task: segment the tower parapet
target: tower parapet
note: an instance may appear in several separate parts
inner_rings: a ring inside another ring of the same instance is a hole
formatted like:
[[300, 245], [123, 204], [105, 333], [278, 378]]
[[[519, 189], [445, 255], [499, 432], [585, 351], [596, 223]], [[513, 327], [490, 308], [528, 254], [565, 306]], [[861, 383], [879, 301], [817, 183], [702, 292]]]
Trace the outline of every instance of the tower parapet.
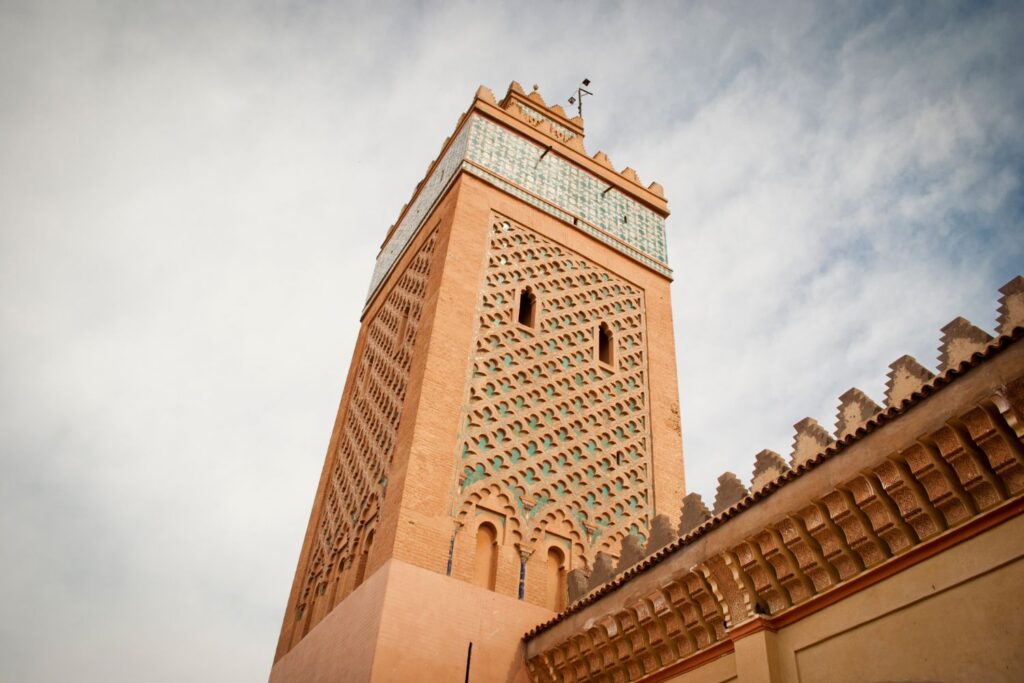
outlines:
[[581, 117], [568, 118], [560, 105], [547, 106], [537, 89], [528, 94], [514, 80], [500, 103], [488, 88], [480, 86], [469, 109], [461, 117], [455, 133], [446, 143], [387, 236], [379, 254], [369, 290], [368, 304], [420, 229], [436, 203], [460, 173], [468, 173], [599, 240], [663, 276], [670, 277], [665, 236], [665, 220], [669, 213], [661, 186], [653, 181], [645, 187], [634, 169], [627, 167], [617, 172], [604, 151], [589, 157], [584, 147], [584, 129]]

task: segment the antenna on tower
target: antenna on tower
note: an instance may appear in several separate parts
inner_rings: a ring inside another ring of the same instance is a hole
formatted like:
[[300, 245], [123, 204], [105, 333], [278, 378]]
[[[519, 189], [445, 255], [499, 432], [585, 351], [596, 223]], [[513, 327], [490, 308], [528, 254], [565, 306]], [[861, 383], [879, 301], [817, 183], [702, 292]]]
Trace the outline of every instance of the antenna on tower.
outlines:
[[577, 106], [579, 116], [582, 118], [582, 100], [585, 95], [593, 95], [593, 93], [585, 89], [585, 87], [590, 85], [590, 79], [584, 78], [575, 95], [569, 97], [567, 102], [571, 105], [576, 104]]

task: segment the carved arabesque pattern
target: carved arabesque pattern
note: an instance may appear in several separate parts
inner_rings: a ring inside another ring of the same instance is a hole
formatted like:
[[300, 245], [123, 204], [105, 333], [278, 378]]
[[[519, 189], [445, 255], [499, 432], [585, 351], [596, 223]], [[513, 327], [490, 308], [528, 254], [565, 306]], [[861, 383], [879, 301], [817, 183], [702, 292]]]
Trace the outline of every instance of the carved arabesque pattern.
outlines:
[[806, 503], [779, 515], [735, 545], [702, 547], [703, 560], [695, 566], [665, 558], [659, 579], [647, 579], [648, 590], [589, 620], [583, 630], [570, 631], [565, 639], [530, 657], [527, 664], [531, 679], [538, 683], [573, 681], [631, 681], [641, 679], [730, 637], [726, 630], [758, 614], [778, 616], [915, 548], [938, 539], [943, 533], [1012, 504], [1024, 494], [1024, 405], [1012, 397], [1024, 384], [1021, 377], [980, 402], [962, 406], [957, 416], [928, 434], [908, 437], [902, 449], [857, 454], [865, 460], [861, 472], [837, 482], [823, 480], [821, 490], [811, 490]]
[[[477, 504], [503, 511], [511, 523], [511, 539], [529, 552], [548, 527], [563, 528], [566, 520], [572, 525], [573, 558], [589, 563], [597, 551], [617, 549], [622, 538], [631, 533], [645, 536], [649, 523], [651, 497], [649, 489], [650, 437], [643, 291], [569, 250], [505, 218], [493, 217], [468, 396], [464, 412], [455, 512], [459, 522], [468, 519]], [[614, 367], [597, 360], [597, 329], [603, 322], [613, 334]], [[526, 286], [535, 297], [535, 322], [532, 327], [518, 324], [518, 303]]]
[[[426, 240], [392, 289], [368, 326], [364, 346], [346, 404], [347, 408], [329, 474], [295, 616], [297, 621], [306, 616], [303, 633], [314, 625], [308, 616], [313, 612], [320, 618], [343, 597], [343, 579], [352, 570], [358, 571], [375, 529], [381, 500], [387, 485], [387, 476], [403, 408], [411, 361], [422, 309], [423, 295], [429, 275], [437, 236], [435, 231]], [[314, 604], [326, 599], [327, 605], [313, 610]]]

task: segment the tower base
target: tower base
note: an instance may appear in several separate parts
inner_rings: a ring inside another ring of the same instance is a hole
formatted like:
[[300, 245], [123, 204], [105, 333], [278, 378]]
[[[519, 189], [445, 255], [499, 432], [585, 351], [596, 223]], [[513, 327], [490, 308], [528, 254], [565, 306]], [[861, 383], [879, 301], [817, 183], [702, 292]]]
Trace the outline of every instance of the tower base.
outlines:
[[473, 644], [468, 680], [477, 683], [528, 681], [521, 638], [526, 631], [554, 615], [548, 610], [392, 558], [334, 609], [287, 654], [274, 664], [269, 683], [444, 681], [465, 681], [469, 643]]

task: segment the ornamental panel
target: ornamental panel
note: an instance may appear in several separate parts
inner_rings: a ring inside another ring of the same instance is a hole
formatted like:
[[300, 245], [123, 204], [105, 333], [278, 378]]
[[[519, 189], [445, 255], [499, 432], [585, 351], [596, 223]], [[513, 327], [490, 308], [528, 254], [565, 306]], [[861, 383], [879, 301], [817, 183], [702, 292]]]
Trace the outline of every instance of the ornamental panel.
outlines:
[[[388, 294], [386, 300], [368, 324], [364, 347], [357, 361], [357, 368], [327, 482], [295, 618], [299, 621], [315, 602], [326, 599], [328, 607], [315, 610], [321, 616], [343, 597], [342, 579], [353, 569], [359, 574], [365, 571], [365, 562], [377, 523], [380, 503], [384, 495], [398, 429], [403, 411], [411, 361], [422, 311], [423, 296], [430, 272], [437, 235], [436, 231], [429, 236]], [[358, 583], [364, 577], [358, 576], [353, 583]]]
[[[478, 324], [464, 409], [454, 513], [460, 522], [469, 519], [478, 505], [505, 511], [513, 534], [507, 539], [529, 548], [543, 537], [546, 528], [572, 528], [573, 565], [591, 561], [598, 550], [615, 550], [627, 534], [644, 535], [651, 517], [650, 471], [651, 443], [647, 380], [646, 328], [643, 290], [569, 250], [502, 216], [494, 215], [478, 309]], [[602, 352], [602, 326], [607, 348]], [[522, 309], [533, 305], [532, 315]]]

